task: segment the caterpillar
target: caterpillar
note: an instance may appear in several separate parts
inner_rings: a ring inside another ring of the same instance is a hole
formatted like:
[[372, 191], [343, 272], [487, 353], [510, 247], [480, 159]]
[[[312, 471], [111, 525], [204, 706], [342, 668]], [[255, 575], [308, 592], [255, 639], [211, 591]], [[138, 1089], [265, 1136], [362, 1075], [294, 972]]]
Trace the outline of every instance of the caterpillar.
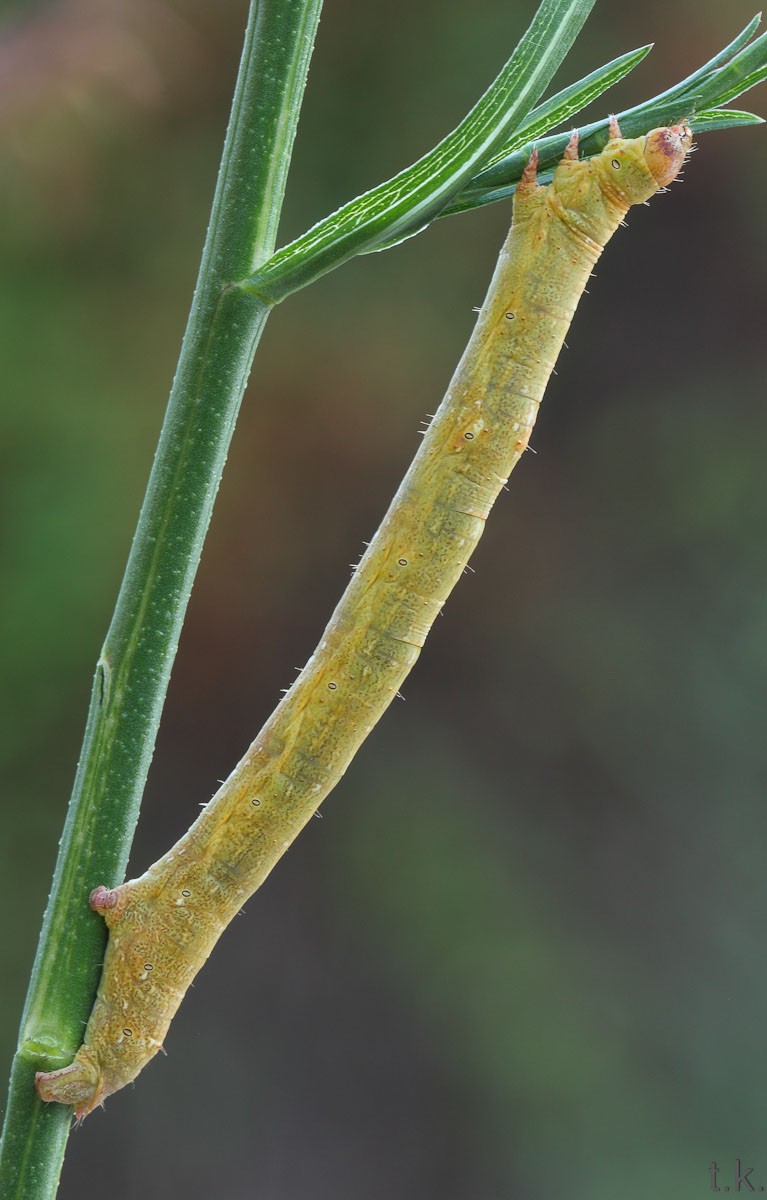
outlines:
[[41, 1098], [72, 1105], [79, 1120], [132, 1079], [157, 1052], [185, 992], [223, 930], [270, 871], [342, 775], [363, 740], [391, 702], [417, 658], [429, 630], [479, 540], [492, 504], [527, 446], [545, 387], [594, 264], [631, 205], [644, 202], [676, 177], [691, 146], [692, 134], [685, 125], [657, 129], [642, 137], [624, 141], [614, 117], [604, 152], [585, 162], [578, 159], [578, 134], [573, 134], [549, 187], [537, 184], [535, 150], [516, 191], [512, 223], [472, 335], [440, 407], [378, 531], [361, 560], [314, 653], [249, 749], [185, 835], [141, 877], [114, 888], [98, 887], [90, 894], [90, 907], [105, 917], [109, 937], [100, 985], [81, 1047], [68, 1067], [35, 1076]]

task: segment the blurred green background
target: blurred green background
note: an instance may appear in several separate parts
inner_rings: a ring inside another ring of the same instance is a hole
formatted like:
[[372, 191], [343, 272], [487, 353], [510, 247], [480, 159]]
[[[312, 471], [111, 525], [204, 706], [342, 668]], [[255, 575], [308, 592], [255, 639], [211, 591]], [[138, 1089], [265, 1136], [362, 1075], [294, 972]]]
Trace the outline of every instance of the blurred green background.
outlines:
[[[767, 1185], [764, 1004], [767, 834], [764, 702], [767, 632], [765, 338], [767, 135], [760, 129], [709, 134], [671, 194], [635, 211], [606, 254], [575, 322], [527, 454], [411, 679], [334, 794], [216, 950], [170, 1030], [168, 1053], [72, 1137], [60, 1195], [279, 1200], [549, 1200], [704, 1196], [713, 1159], [730, 1189], [736, 1156]], [[2, 750], [5, 785], [0, 826], [0, 1063], [9, 1061], [77, 755], [93, 666], [112, 608], [158, 431], [197, 266], [245, 21], [246, 0], [68, 0], [7, 5], [0, 20], [0, 340], [2, 344]], [[357, 260], [285, 304], [269, 322], [253, 373], [187, 620], [132, 858], [136, 875], [181, 833], [243, 751], [313, 645], [416, 445], [420, 419], [435, 408], [468, 335], [511, 214], [506, 204], [442, 222], [391, 252]], [[326, 0], [289, 186], [281, 241], [417, 156], [457, 122], [500, 66], [532, 14], [533, 2], [410, 0], [376, 6]], [[631, 7], [601, 1], [558, 78], [564, 83], [629, 48], [655, 40], [653, 55], [595, 110], [625, 107], [680, 79], [721, 47], [752, 16], [753, 0], [653, 0]], [[767, 115], [763, 88], [739, 103]]]

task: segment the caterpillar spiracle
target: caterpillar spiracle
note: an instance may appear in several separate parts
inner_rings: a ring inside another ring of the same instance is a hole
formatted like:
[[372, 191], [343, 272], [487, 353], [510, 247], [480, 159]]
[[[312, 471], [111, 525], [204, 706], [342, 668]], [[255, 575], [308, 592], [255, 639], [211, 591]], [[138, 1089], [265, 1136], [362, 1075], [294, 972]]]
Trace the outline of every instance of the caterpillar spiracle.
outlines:
[[580, 161], [575, 133], [548, 187], [537, 184], [535, 152], [516, 191], [512, 225], [471, 338], [442, 403], [386, 515], [307, 664], [247, 752], [186, 834], [139, 878], [115, 888], [96, 887], [89, 904], [107, 920], [109, 938], [100, 986], [81, 1047], [68, 1067], [36, 1076], [40, 1097], [72, 1105], [80, 1119], [135, 1077], [159, 1049], [183, 996], [223, 930], [269, 872], [344, 772], [355, 752], [394, 697], [417, 658], [429, 630], [481, 536], [491, 506], [526, 447], [550, 373], [594, 264], [631, 205], [644, 202], [676, 177], [692, 144], [686, 125], [657, 129], [640, 138], [623, 140], [614, 118], [605, 150], [588, 161]]

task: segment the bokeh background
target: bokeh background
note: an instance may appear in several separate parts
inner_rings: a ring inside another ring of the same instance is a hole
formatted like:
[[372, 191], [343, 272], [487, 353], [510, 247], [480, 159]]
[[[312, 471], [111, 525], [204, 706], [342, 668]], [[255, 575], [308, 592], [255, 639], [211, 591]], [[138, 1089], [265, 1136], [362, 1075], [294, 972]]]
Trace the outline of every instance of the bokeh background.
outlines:
[[[577, 316], [527, 454], [412, 677], [331, 798], [221, 942], [171, 1028], [168, 1053], [72, 1137], [59, 1195], [279, 1200], [560, 1200], [708, 1195], [712, 1160], [729, 1186], [736, 1156], [767, 1184], [764, 996], [767, 991], [767, 739], [763, 728], [767, 642], [765, 332], [767, 134], [749, 130], [709, 134], [672, 193], [637, 211], [609, 249]], [[239, 52], [246, 0], [67, 0], [6, 5], [0, 24], [0, 334], [2, 342], [2, 809], [0, 813], [0, 1060], [9, 1062], [79, 745], [92, 672], [128, 549], [191, 296]], [[285, 304], [268, 324], [241, 416], [183, 636], [131, 864], [137, 874], [179, 835], [241, 754], [313, 645], [416, 445], [420, 419], [435, 408], [473, 323], [510, 215], [498, 205], [436, 226], [391, 252], [357, 260]], [[285, 241], [349, 196], [404, 166], [455, 124], [498, 69], [532, 14], [532, 0], [390, 0], [385, 6], [326, 0], [280, 233]], [[651, 0], [630, 7], [601, 1], [557, 80], [562, 84], [626, 49], [655, 40], [654, 54], [596, 110], [625, 107], [680, 79], [723, 45], [752, 16], [752, 0]], [[740, 103], [767, 115], [765, 88]]]

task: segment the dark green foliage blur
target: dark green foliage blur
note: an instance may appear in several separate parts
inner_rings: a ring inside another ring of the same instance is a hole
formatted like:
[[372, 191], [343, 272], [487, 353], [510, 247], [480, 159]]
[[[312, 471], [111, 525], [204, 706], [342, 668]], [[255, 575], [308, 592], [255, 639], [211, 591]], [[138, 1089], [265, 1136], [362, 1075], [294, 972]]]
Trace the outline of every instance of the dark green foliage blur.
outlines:
[[[168, 1052], [71, 1140], [62, 1196], [373, 1200], [606, 1200], [707, 1194], [711, 1161], [732, 1191], [736, 1158], [767, 1186], [764, 1109], [767, 871], [767, 630], [765, 337], [767, 134], [758, 129], [710, 134], [671, 193], [636, 211], [608, 249], [576, 318], [527, 454], [411, 679], [334, 794], [217, 949], [171, 1029]], [[90, 680], [132, 533], [190, 300], [236, 68], [245, 2], [17, 3], [0, 18], [0, 343], [2, 347], [2, 749], [5, 798], [0, 815], [0, 1062], [9, 1061], [82, 732]], [[470, 330], [511, 212], [501, 205], [446, 221], [394, 250], [355, 261], [288, 302], [272, 317], [259, 352], [184, 632], [132, 862], [138, 874], [179, 835], [241, 754], [313, 645], [416, 445], [419, 421], [434, 410]], [[289, 187], [281, 241], [413, 159], [454, 125], [497, 70], [531, 16], [533, 2], [396, 0], [382, 7], [326, 0]], [[722, 46], [752, 15], [751, 2], [601, 3], [559, 76], [560, 84], [637, 45], [655, 39], [656, 51], [606, 102], [622, 108], [681, 78]], [[744, 104], [767, 116], [762, 88]]]

